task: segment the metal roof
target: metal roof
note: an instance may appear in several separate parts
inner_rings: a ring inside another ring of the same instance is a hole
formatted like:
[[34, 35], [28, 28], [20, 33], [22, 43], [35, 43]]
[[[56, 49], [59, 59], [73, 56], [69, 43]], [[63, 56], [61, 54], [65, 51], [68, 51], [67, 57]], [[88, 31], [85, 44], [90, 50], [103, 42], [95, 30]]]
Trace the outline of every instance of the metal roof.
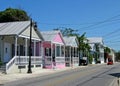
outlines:
[[103, 44], [103, 41], [102, 37], [91, 37], [86, 39], [90, 40], [87, 42], [89, 43], [98, 43]]
[[[19, 21], [15, 22], [12, 22], [0, 23], [0, 33], [1, 37], [3, 34], [3, 36], [6, 35], [10, 36], [8, 35], [12, 35], [15, 36], [13, 35], [22, 36], [24, 37], [24, 36], [29, 38], [30, 31], [29, 27], [30, 29], [30, 21]], [[43, 38], [41, 34], [38, 30], [38, 29], [37, 27], [35, 31], [33, 28], [32, 33], [32, 38], [43, 40]]]
[[53, 41], [57, 34], [61, 32], [59, 31], [42, 31], [41, 33], [45, 41]]
[[56, 30], [58, 31], [55, 30], [51, 31], [42, 31], [41, 33], [45, 41], [49, 41], [55, 43], [57, 42], [54, 42], [54, 38], [55, 38], [57, 34], [61, 34], [60, 35], [65, 46], [65, 42], [61, 33], [60, 30]]
[[4, 23], [0, 23], [0, 35], [19, 35], [19, 33], [20, 33], [26, 28], [30, 25], [30, 21], [23, 21], [21, 22], [10, 22]]
[[70, 36], [72, 37], [69, 36], [67, 37], [63, 37], [66, 44], [68, 46], [78, 47], [78, 45], [77, 40], [75, 36]]

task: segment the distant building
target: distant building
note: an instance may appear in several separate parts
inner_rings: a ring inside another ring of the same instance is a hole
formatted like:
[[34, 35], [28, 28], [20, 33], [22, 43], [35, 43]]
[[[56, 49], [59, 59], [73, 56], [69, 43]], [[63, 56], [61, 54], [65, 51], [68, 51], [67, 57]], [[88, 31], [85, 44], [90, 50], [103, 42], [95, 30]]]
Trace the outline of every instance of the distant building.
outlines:
[[93, 54], [93, 60], [92, 64], [99, 63], [104, 63], [104, 43], [102, 37], [90, 37], [92, 38], [87, 38], [89, 41], [88, 42], [91, 47], [91, 54]]

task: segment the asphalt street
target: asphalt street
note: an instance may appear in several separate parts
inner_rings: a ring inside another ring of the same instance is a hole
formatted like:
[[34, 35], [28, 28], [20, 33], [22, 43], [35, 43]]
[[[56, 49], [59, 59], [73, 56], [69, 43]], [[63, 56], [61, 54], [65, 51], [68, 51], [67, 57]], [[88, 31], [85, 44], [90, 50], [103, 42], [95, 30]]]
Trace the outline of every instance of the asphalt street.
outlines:
[[113, 80], [117, 79], [120, 75], [120, 63], [117, 63], [113, 65], [106, 65], [106, 64], [90, 66], [82, 68], [77, 68], [73, 69], [60, 72], [47, 75], [39, 76], [31, 78], [24, 79], [16, 81], [6, 83], [6, 84], [3, 85], [6, 86], [110, 86], [113, 81]]

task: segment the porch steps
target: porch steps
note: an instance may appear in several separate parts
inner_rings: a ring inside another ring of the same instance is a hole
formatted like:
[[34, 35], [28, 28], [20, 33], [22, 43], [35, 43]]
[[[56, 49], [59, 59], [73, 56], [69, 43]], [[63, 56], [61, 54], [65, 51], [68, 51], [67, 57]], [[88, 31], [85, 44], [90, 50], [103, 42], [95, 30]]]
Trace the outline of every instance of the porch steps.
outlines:
[[6, 73], [6, 64], [4, 64], [0, 66], [0, 73]]

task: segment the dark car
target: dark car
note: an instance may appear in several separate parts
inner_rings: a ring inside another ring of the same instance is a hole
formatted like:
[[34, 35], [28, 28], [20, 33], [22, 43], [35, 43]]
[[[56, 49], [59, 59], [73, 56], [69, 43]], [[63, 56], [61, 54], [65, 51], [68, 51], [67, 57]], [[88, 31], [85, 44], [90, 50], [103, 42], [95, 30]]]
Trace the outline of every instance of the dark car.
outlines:
[[80, 65], [84, 65], [83, 66], [87, 65], [87, 60], [81, 59], [80, 60]]

